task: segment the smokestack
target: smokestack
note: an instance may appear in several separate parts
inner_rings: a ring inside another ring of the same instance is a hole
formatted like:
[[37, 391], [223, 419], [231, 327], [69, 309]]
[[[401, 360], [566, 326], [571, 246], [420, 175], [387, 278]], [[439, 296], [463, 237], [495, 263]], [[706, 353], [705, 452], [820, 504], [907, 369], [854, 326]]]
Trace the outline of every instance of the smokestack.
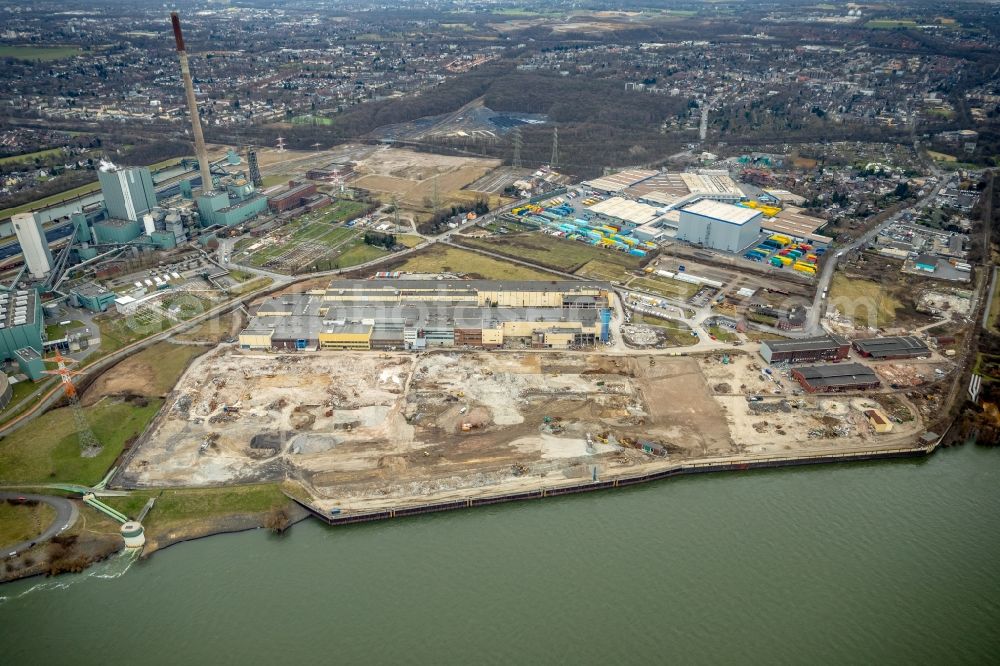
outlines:
[[171, 20], [177, 49], [179, 57], [183, 81], [185, 88], [188, 108], [191, 118], [195, 150], [199, 164], [202, 183], [202, 191], [207, 192], [214, 189], [210, 171], [208, 156], [201, 125], [185, 45], [177, 12], [171, 12]]

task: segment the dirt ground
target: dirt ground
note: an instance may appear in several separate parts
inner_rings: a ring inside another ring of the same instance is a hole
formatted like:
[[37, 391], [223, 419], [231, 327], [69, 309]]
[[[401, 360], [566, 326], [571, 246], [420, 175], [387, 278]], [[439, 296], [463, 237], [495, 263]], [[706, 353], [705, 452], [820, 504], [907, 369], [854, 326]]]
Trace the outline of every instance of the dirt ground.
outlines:
[[[907, 444], [922, 430], [918, 412], [901, 393], [827, 397], [805, 395], [780, 368], [765, 376], [759, 357], [742, 352], [697, 356], [671, 356], [437, 351], [419, 354], [365, 352], [276, 355], [219, 348], [197, 359], [182, 377], [125, 471], [124, 482], [141, 487], [219, 485], [224, 483], [296, 479], [308, 490], [317, 506], [351, 511], [557, 485], [578, 479], [639, 473], [669, 463], [724, 457], [836, 451]], [[893, 433], [874, 435], [862, 412], [880, 404], [895, 418]], [[666, 458], [642, 451], [641, 441], [664, 446]]]
[[276, 356], [219, 349], [198, 359], [182, 378], [126, 472], [126, 480], [141, 486], [213, 485], [225, 482], [298, 478], [318, 497], [356, 505], [391, 499], [401, 500], [443, 491], [484, 488], [511, 479], [570, 478], [621, 469], [653, 459], [635, 447], [639, 439], [659, 442], [678, 459], [731, 452], [732, 446], [721, 408], [711, 397], [695, 359], [660, 357], [651, 366], [649, 357], [547, 354], [430, 353], [419, 355], [366, 353]]
[[[724, 365], [720, 354], [701, 357], [701, 369], [715, 398], [722, 407], [734, 442], [733, 452], [743, 454], [786, 454], [792, 452], [827, 450], [846, 450], [860, 446], [880, 446], [908, 442], [922, 432], [922, 421], [916, 419], [894, 424], [892, 432], [876, 435], [869, 427], [863, 414], [864, 410], [879, 407], [881, 393], [873, 393], [872, 397], [842, 396], [820, 396], [805, 394], [795, 380], [785, 371], [774, 368], [769, 376], [763, 372], [764, 363], [755, 355], [729, 355], [729, 363]], [[916, 414], [917, 410], [902, 394], [893, 393], [890, 398], [901, 406], [901, 411]], [[933, 374], [933, 369], [927, 366], [926, 371]], [[748, 396], [760, 400], [748, 401]]]
[[388, 149], [379, 151], [357, 163], [355, 170], [358, 177], [350, 184], [376, 192], [398, 196], [402, 204], [414, 207], [423, 207], [425, 198], [432, 197], [436, 186], [438, 196], [442, 202], [454, 197], [459, 190], [479, 179], [500, 165], [500, 160], [446, 156], [400, 149]]

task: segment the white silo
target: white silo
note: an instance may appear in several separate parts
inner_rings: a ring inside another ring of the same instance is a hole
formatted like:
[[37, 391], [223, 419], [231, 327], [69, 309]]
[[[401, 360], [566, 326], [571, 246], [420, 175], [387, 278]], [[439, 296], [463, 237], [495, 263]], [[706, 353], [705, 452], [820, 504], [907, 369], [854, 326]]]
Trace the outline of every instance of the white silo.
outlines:
[[20, 213], [11, 217], [17, 239], [20, 245], [26, 266], [31, 276], [36, 279], [43, 279], [51, 270], [53, 260], [44, 231], [42, 224], [33, 213]]
[[148, 214], [143, 215], [143, 220], [144, 230], [147, 235], [150, 235], [156, 231], [154, 219], [151, 214], [147, 213]]

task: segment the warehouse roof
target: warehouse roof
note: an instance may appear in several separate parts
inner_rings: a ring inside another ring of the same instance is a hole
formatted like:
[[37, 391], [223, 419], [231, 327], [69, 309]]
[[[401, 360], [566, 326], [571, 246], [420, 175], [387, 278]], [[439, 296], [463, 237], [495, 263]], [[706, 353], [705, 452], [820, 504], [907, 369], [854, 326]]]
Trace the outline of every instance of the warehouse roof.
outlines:
[[761, 217], [761, 211], [707, 199], [703, 199], [682, 209], [682, 213], [686, 212], [727, 222], [738, 225], [742, 225]]
[[590, 211], [623, 220], [638, 226], [649, 222], [658, 217], [659, 213], [658, 209], [652, 206], [619, 197], [613, 197], [588, 207]]
[[931, 352], [925, 343], [915, 336], [899, 336], [897, 337], [886, 337], [858, 340], [854, 342], [854, 347], [861, 352], [876, 358], [888, 356], [903, 355], [920, 356]]
[[794, 237], [828, 243], [833, 241], [830, 237], [818, 235], [815, 231], [827, 223], [824, 219], [809, 215], [800, 208], [789, 206], [781, 210], [774, 218], [765, 218], [762, 222], [762, 227], [768, 231], [790, 235]]
[[734, 180], [728, 174], [707, 174], [683, 173], [679, 174], [691, 194], [702, 194], [710, 196], [717, 195], [725, 195], [742, 199], [743, 193]]
[[596, 190], [609, 192], [616, 191], [620, 191], [656, 176], [658, 172], [654, 171], [637, 169], [630, 169], [584, 182], [583, 184]]
[[795, 367], [794, 371], [813, 387], [822, 388], [842, 387], [860, 385], [879, 384], [880, 381], [875, 373], [869, 368], [859, 363], [837, 364]]
[[763, 340], [760, 345], [768, 347], [773, 352], [789, 352], [820, 351], [833, 348], [838, 348], [848, 344], [847, 340], [838, 336], [830, 335], [826, 335], [808, 338], [785, 340]]
[[[600, 310], [592, 308], [512, 307], [498, 308], [458, 305], [446, 302], [429, 302], [417, 304], [399, 304], [385, 305], [372, 303], [331, 306], [325, 317], [305, 315], [253, 317], [244, 333], [266, 334], [272, 331], [276, 339], [315, 339], [321, 331], [333, 330], [343, 333], [355, 332], [362, 333], [372, 328], [372, 324], [363, 322], [375, 322], [375, 329], [386, 328], [390, 325], [416, 327], [444, 326], [458, 328], [495, 328], [505, 322], [553, 322], [578, 323], [585, 326], [594, 326], [599, 320]], [[359, 326], [357, 330], [343, 328], [353, 324]]]

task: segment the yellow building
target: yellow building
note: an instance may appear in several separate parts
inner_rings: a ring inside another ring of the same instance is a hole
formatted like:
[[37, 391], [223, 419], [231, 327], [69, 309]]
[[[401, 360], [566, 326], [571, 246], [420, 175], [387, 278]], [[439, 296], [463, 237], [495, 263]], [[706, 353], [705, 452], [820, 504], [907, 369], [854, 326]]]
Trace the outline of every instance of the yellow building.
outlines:
[[893, 427], [891, 422], [883, 412], [877, 409], [870, 409], [863, 412], [870, 426], [879, 434], [884, 434], [892, 431]]
[[371, 338], [374, 327], [371, 323], [346, 323], [332, 325], [327, 327], [319, 333], [319, 340], [320, 348], [326, 350], [371, 350]]
[[247, 349], [253, 348], [268, 349], [272, 347], [272, 341], [273, 329], [254, 329], [248, 328], [240, 333], [239, 340], [240, 346]]

